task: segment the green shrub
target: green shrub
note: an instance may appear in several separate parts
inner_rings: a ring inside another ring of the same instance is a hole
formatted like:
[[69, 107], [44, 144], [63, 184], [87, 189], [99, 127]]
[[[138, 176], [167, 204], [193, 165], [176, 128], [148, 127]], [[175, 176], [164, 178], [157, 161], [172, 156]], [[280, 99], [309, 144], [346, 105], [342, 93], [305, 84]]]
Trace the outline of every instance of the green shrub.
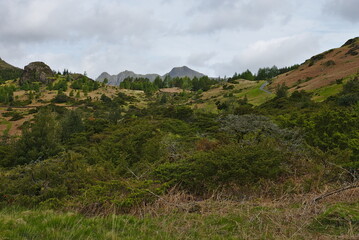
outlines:
[[22, 114], [18, 112], [14, 112], [12, 115], [12, 119], [11, 117], [10, 121], [16, 121], [21, 119], [24, 118]]
[[174, 184], [179, 184], [185, 189], [191, 192], [202, 194], [215, 189], [221, 186], [229, 186], [233, 184], [241, 186], [258, 182], [261, 179], [275, 179], [284, 173], [284, 166], [286, 157], [284, 153], [276, 148], [274, 143], [270, 142], [266, 142], [258, 145], [249, 145], [231, 144], [217, 148], [209, 152], [199, 152], [185, 160], [174, 163], [167, 163], [159, 166], [155, 171], [155, 176], [161, 180]]

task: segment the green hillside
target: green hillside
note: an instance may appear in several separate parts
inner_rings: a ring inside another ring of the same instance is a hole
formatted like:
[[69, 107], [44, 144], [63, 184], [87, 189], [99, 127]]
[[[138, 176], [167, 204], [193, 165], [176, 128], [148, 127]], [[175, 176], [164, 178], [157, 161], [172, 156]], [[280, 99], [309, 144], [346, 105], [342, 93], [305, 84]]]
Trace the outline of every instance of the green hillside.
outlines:
[[[284, 84], [265, 92], [266, 80], [192, 78], [158, 78], [153, 82], [143, 78], [127, 78], [117, 87], [94, 81], [85, 75], [71, 73], [66, 70], [56, 73], [43, 63], [37, 63], [18, 80], [0, 84], [0, 239], [208, 239], [208, 235], [215, 239], [310, 239], [322, 237], [326, 239], [354, 239], [359, 233], [358, 187], [359, 165], [359, 82], [357, 74], [352, 74], [334, 84], [309, 91], [290, 91]], [[46, 77], [41, 71], [49, 72]]]
[[24, 70], [22, 70], [7, 63], [3, 60], [0, 57], [0, 83], [2, 83], [8, 80], [16, 79], [20, 77], [23, 71]]

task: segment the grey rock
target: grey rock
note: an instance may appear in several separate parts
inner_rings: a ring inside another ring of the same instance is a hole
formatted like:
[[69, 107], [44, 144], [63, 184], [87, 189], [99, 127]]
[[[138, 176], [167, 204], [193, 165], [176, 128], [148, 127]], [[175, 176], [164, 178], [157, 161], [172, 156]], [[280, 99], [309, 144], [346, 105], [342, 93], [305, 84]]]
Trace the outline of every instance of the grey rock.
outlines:
[[54, 81], [55, 80], [53, 72], [49, 66], [42, 62], [33, 62], [25, 66], [25, 67], [22, 75], [20, 79], [20, 85], [33, 82], [40, 82], [46, 84], [47, 84]]

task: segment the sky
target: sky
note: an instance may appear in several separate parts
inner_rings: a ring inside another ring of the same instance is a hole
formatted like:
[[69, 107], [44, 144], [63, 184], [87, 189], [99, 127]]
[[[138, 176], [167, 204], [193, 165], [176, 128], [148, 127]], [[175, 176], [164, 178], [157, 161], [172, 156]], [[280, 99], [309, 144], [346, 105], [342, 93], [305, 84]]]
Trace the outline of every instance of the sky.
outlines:
[[165, 74], [175, 67], [184, 65], [213, 77], [231, 76], [236, 72], [242, 72], [249, 68], [254, 73], [261, 67], [274, 66], [283, 67], [303, 62], [312, 56], [332, 48], [340, 47], [348, 39], [359, 36], [359, 0], [353, 0], [195, 0], [38, 0], [0, 0], [0, 58], [11, 64], [22, 68], [32, 61], [43, 61], [55, 70], [68, 69], [72, 72], [85, 73], [94, 79], [104, 71], [114, 75], [125, 70], [130, 70], [140, 74], [151, 73]]

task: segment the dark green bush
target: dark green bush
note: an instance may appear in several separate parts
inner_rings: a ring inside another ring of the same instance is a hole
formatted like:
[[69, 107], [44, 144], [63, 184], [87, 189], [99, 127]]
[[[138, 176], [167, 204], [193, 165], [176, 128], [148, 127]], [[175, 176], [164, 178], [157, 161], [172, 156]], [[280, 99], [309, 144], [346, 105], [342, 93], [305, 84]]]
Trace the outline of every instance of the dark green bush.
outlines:
[[167, 163], [160, 166], [155, 170], [155, 176], [161, 180], [169, 182], [172, 184], [178, 184], [189, 192], [202, 194], [222, 186], [229, 186], [233, 184], [240, 186], [256, 183], [261, 179], [275, 179], [284, 173], [284, 167], [287, 163], [285, 153], [277, 149], [276, 145], [272, 142], [266, 142], [258, 145], [248, 145], [232, 144], [221, 147], [209, 152], [198, 152], [193, 156], [186, 160], [174, 163]]

